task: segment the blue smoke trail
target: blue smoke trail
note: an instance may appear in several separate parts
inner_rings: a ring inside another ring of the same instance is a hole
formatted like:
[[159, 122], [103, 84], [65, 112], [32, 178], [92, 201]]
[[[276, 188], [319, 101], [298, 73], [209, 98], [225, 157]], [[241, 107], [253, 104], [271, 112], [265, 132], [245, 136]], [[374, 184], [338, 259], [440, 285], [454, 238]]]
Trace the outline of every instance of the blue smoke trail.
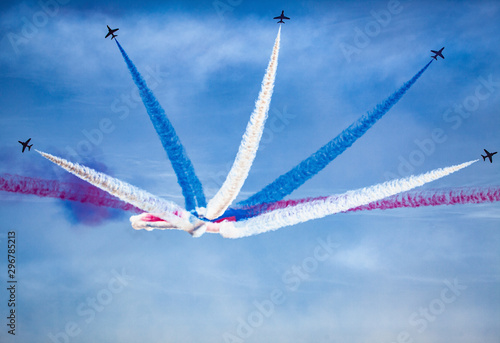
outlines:
[[117, 45], [123, 57], [132, 76], [134, 82], [139, 89], [140, 95], [155, 129], [160, 138], [162, 144], [171, 162], [184, 196], [186, 209], [190, 211], [198, 207], [206, 207], [206, 200], [203, 191], [202, 185], [195, 173], [194, 168], [172, 125], [161, 106], [135, 66], [117, 40], [115, 39]]
[[347, 128], [345, 130], [291, 170], [279, 177], [260, 191], [246, 200], [239, 203], [242, 206], [249, 206], [264, 203], [268, 203], [281, 200], [303, 184], [309, 179], [318, 173], [332, 161], [349, 147], [369, 129], [385, 114], [393, 107], [431, 64], [432, 60], [415, 75], [415, 76], [389, 97], [382, 103], [377, 105], [374, 110], [365, 114]]

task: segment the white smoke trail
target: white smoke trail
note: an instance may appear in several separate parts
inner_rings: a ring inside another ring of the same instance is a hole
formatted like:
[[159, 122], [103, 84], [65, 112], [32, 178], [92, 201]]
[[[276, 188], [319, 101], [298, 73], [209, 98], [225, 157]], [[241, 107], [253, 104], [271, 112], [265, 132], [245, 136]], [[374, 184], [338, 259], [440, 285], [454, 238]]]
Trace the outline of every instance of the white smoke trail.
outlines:
[[232, 167], [225, 181], [220, 189], [217, 193], [209, 202], [207, 206], [205, 217], [209, 219], [214, 219], [222, 215], [236, 197], [244, 184], [256, 155], [263, 132], [269, 109], [273, 91], [278, 61], [281, 26], [276, 38], [271, 57], [262, 85], [255, 108], [251, 116], [245, 132], [236, 157]]
[[437, 169], [427, 173], [387, 182], [369, 187], [351, 191], [338, 195], [334, 195], [323, 199], [275, 210], [240, 222], [224, 222], [220, 223], [220, 231], [221, 235], [227, 238], [239, 238], [254, 235], [311, 220], [324, 217], [333, 214], [341, 212], [409, 190], [446, 176], [479, 161], [475, 160], [458, 165]]
[[[160, 230], [178, 229], [177, 227], [166, 221], [161, 220], [157, 220], [156, 216], [149, 213], [144, 213], [130, 217], [130, 221], [132, 226], [135, 230], [139, 230], [143, 229], [147, 231]], [[204, 226], [198, 230], [195, 231], [191, 234], [195, 237], [200, 237], [204, 232], [211, 233], [219, 233], [219, 227], [217, 223], [206, 222]]]
[[80, 178], [109, 193], [128, 203], [129, 203], [144, 211], [157, 214], [157, 216], [169, 222], [175, 227], [190, 232], [192, 235], [196, 230], [204, 231], [204, 223], [182, 208], [174, 203], [160, 198], [127, 183], [111, 177], [103, 173], [98, 172], [92, 169], [40, 151], [36, 150], [40, 154], [52, 162], [58, 165]]

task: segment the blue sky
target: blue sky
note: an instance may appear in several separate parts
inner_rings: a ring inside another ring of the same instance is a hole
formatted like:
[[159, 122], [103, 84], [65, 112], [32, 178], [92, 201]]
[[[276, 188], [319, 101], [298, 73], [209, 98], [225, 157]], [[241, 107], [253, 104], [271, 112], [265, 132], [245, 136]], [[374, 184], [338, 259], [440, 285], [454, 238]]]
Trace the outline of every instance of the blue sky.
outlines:
[[[68, 174], [33, 152], [21, 154], [17, 140], [31, 138], [37, 149], [96, 166], [118, 178], [183, 205], [180, 187], [114, 41], [105, 40], [106, 26], [119, 27], [118, 39], [147, 81], [175, 127], [209, 198], [217, 191], [234, 158], [257, 96], [278, 28], [271, 18], [283, 10], [292, 19], [283, 26], [276, 83], [267, 128], [253, 167], [237, 201], [255, 193], [315, 151], [359, 117], [389, 96], [429, 61], [430, 50], [444, 47], [445, 60], [435, 61], [396, 106], [364, 136], [323, 171], [292, 194], [290, 198], [333, 194], [478, 158], [483, 149], [499, 150], [500, 64], [500, 4], [496, 1], [319, 1], [315, 2], [207, 1], [167, 1], [90, 2], [73, 0], [44, 7], [37, 1], [2, 2], [0, 20], [0, 116], [1, 172], [68, 181]], [[6, 256], [7, 231], [17, 231], [17, 337], [8, 336], [2, 319], [1, 342], [92, 342], [193, 342], [394, 342], [469, 341], [496, 342], [500, 336], [499, 204], [490, 204], [364, 212], [337, 215], [249, 238], [230, 240], [207, 234], [196, 240], [182, 231], [150, 232], [132, 230], [126, 213], [114, 211], [105, 215], [83, 207], [71, 209], [62, 201], [1, 192], [0, 197], [0, 243]], [[498, 186], [499, 164], [481, 162], [425, 187]], [[0, 297], [6, 300], [6, 265], [3, 261]], [[98, 217], [90, 226], [78, 214]], [[436, 129], [444, 136], [438, 142], [432, 138]], [[8, 309], [4, 300], [0, 308], [3, 319]], [[103, 121], [112, 127], [102, 131]], [[97, 299], [94, 309], [88, 302]]]

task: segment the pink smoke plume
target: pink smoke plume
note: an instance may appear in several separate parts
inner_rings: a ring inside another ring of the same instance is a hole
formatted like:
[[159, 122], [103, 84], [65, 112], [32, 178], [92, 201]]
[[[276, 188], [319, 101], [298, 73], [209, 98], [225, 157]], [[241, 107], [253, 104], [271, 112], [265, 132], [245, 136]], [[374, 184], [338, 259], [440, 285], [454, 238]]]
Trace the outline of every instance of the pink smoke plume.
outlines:
[[48, 180], [17, 175], [3, 174], [0, 177], [0, 191], [4, 191], [16, 193], [35, 195], [41, 197], [48, 197], [85, 203], [112, 208], [138, 213], [144, 212], [130, 204], [124, 202], [113, 196], [91, 185], [78, 183], [62, 182], [55, 180]]

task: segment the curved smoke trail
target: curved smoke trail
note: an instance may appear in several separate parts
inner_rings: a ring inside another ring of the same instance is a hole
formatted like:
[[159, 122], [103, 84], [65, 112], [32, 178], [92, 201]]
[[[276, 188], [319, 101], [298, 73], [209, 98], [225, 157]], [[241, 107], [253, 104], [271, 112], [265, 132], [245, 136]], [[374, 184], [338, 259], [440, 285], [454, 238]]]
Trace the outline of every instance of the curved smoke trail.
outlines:
[[207, 206], [205, 217], [209, 219], [214, 219], [222, 215], [236, 197], [241, 189], [247, 177], [257, 152], [264, 128], [265, 122], [267, 118], [274, 86], [278, 61], [281, 26], [276, 38], [268, 67], [262, 83], [256, 106], [250, 118], [236, 157], [232, 167], [225, 181], [220, 189], [216, 194], [209, 202]]
[[52, 162], [58, 165], [80, 178], [128, 203], [129, 203], [146, 212], [154, 213], [159, 217], [171, 223], [178, 228], [189, 232], [193, 234], [196, 230], [201, 229], [200, 233], [205, 229], [205, 225], [191, 214], [174, 203], [160, 198], [129, 184], [92, 169], [40, 151], [36, 150], [40, 154]]
[[428, 67], [432, 61], [424, 67], [410, 80], [383, 102], [377, 105], [374, 110], [365, 114], [347, 128], [345, 130], [291, 170], [279, 177], [260, 191], [246, 200], [239, 203], [239, 205], [248, 206], [263, 203], [269, 203], [281, 200], [303, 184], [312, 177], [318, 173], [332, 161], [349, 147], [366, 132], [402, 98], [402, 97], [419, 78]]
[[164, 110], [161, 106], [135, 66], [117, 40], [115, 39], [117, 45], [125, 61], [135, 83], [139, 90], [140, 95], [155, 129], [160, 138], [162, 144], [171, 162], [184, 196], [187, 210], [192, 210], [198, 207], [206, 207], [206, 200], [203, 191], [202, 185], [195, 173], [194, 168], [188, 156]]
[[224, 222], [220, 223], [220, 231], [223, 236], [227, 238], [240, 238], [278, 229], [284, 227], [342, 212], [383, 199], [390, 196], [407, 191], [455, 172], [478, 161], [476, 160], [458, 165], [434, 170], [430, 172], [416, 176], [412, 176], [402, 179], [389, 181], [384, 183], [361, 189], [350, 191], [340, 195], [335, 195], [319, 200], [304, 203], [300, 203], [296, 205], [262, 214], [256, 217], [237, 222]]
[[55, 180], [48, 180], [17, 175], [4, 174], [0, 176], [0, 191], [34, 195], [41, 197], [48, 197], [85, 203], [89, 203], [96, 206], [101, 206], [129, 211], [137, 213], [141, 213], [143, 211], [132, 205], [122, 201], [115, 197], [100, 189], [90, 185], [85, 185], [74, 183], [62, 182]]

